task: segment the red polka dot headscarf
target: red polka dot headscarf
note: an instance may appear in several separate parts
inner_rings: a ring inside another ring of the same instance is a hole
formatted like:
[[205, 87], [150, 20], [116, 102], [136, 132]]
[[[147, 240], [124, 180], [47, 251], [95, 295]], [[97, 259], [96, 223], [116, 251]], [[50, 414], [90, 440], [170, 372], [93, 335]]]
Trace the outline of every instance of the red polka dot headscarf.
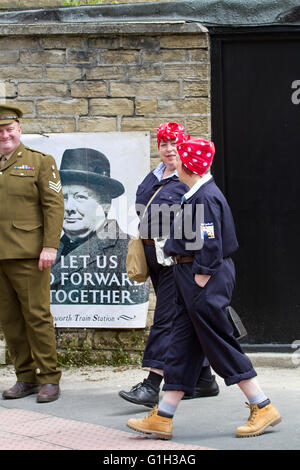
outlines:
[[161, 140], [165, 141], [165, 142], [169, 140], [176, 140], [176, 143], [179, 143], [183, 141], [185, 136], [184, 133], [185, 127], [181, 124], [179, 124], [175, 122], [165, 122], [160, 125], [157, 129], [157, 138], [158, 148], [159, 148]]
[[184, 166], [192, 172], [199, 175], [203, 175], [211, 165], [215, 152], [215, 147], [213, 142], [208, 141], [201, 138], [191, 138], [188, 140], [177, 144], [177, 150], [179, 154], [181, 160]]

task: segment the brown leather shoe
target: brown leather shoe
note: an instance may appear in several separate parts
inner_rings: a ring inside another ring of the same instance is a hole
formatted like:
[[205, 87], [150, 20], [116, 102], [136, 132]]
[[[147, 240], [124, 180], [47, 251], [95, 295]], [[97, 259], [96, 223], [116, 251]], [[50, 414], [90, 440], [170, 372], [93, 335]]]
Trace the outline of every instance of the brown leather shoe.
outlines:
[[17, 381], [15, 385], [9, 389], [3, 391], [2, 396], [5, 399], [15, 399], [24, 397], [33, 394], [38, 393], [40, 389], [40, 387], [38, 384], [34, 384], [21, 381]]
[[54, 401], [58, 399], [60, 394], [60, 390], [59, 385], [55, 384], [43, 384], [37, 397], [37, 402], [40, 403], [50, 402]]

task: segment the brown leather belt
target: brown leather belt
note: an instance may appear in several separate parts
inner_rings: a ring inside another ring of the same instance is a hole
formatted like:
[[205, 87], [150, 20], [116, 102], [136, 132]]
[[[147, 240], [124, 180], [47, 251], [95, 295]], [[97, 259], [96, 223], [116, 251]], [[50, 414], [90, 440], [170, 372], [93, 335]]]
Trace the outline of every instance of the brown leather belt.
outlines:
[[185, 263], [192, 262], [194, 261], [194, 257], [191, 256], [177, 255], [173, 257], [175, 264]]
[[154, 240], [150, 239], [143, 239], [143, 243], [148, 246], [153, 246], [155, 245]]

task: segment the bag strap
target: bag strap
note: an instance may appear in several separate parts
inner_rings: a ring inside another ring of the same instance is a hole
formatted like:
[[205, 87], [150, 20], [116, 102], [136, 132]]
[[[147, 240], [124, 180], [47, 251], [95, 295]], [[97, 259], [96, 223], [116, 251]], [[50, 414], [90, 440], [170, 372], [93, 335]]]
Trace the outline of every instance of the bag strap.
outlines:
[[142, 219], [143, 219], [150, 204], [154, 198], [162, 188], [163, 186], [162, 184], [155, 192], [152, 196], [148, 202], [146, 206], [143, 214], [141, 218]]

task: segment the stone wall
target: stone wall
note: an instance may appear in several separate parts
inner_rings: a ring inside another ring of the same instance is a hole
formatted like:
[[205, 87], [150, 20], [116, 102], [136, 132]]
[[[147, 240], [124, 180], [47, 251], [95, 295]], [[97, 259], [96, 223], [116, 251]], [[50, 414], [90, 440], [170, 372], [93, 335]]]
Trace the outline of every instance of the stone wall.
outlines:
[[[176, 120], [184, 124], [188, 133], [208, 137], [210, 132], [209, 81], [209, 53], [208, 36], [194, 26], [167, 25], [159, 30], [151, 25], [123, 27], [122, 34], [116, 34], [116, 29], [108, 26], [105, 32], [96, 33], [93, 26], [85, 26], [80, 34], [74, 30], [75, 26], [69, 25], [66, 30], [60, 26], [48, 28], [32, 28], [26, 36], [16, 35], [16, 27], [12, 25], [0, 30], [0, 80], [3, 99], [21, 106], [25, 113], [22, 124], [24, 133], [131, 131], [151, 131], [151, 168], [158, 164], [156, 137], [156, 128], [163, 121]], [[141, 357], [149, 327], [152, 321], [155, 298], [151, 293], [147, 329], [135, 330], [57, 330], [57, 338], [61, 361], [68, 364], [95, 363], [115, 363], [137, 362]], [[64, 34], [57, 34], [63, 30]]]
[[[42, 7], [49, 7], [60, 6], [58, 7], [64, 6], [65, 0], [1, 0], [0, 10], [19, 9], [26, 9]], [[102, 5], [115, 4], [125, 4], [140, 3], [147, 2], [147, 0], [102, 0]], [[82, 5], [89, 4], [89, 1], [93, 0], [81, 0]], [[151, 2], [166, 2], [171, 0], [151, 0]], [[177, 1], [173, 0], [171, 1]]]

